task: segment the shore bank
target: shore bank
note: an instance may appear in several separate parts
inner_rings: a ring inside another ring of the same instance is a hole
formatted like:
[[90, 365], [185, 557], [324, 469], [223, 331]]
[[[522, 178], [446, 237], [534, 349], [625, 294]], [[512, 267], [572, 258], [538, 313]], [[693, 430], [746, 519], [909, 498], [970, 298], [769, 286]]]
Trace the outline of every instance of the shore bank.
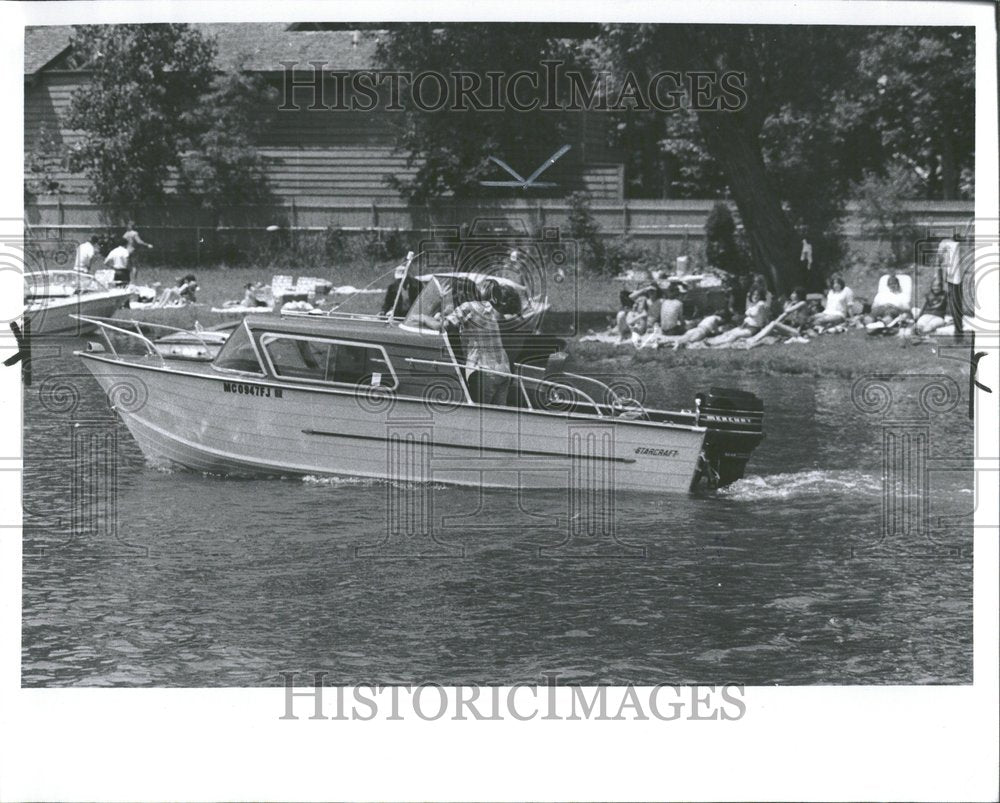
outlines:
[[751, 349], [721, 349], [703, 348], [674, 350], [667, 348], [637, 350], [630, 344], [614, 345], [595, 342], [570, 342], [568, 349], [581, 364], [630, 366], [647, 365], [673, 369], [688, 367], [767, 375], [798, 375], [852, 379], [875, 374], [947, 374], [955, 377], [966, 376], [971, 347], [969, 339], [961, 346], [944, 337], [916, 343], [910, 339], [893, 336], [870, 336], [863, 330], [853, 330], [844, 333], [821, 335], [810, 339], [808, 343], [761, 345]]
[[[630, 344], [617, 345], [570, 340], [566, 349], [583, 365], [628, 366], [645, 365], [678, 368], [686, 367], [768, 375], [834, 376], [848, 379], [875, 374], [946, 374], [966, 376], [969, 357], [946, 336], [920, 343], [894, 336], [870, 336], [860, 329], [843, 333], [817, 336], [806, 343], [761, 345], [751, 349], [636, 349]], [[240, 298], [247, 282], [271, 280], [267, 269], [233, 268], [206, 270], [198, 274], [198, 305], [176, 308], [120, 311], [116, 316], [183, 328], [210, 327], [234, 318], [210, 311], [225, 301]], [[557, 286], [549, 297], [557, 316], [576, 308], [581, 330], [613, 319], [615, 302], [622, 283], [606, 277], [585, 277], [575, 287]], [[381, 306], [382, 294], [332, 295], [326, 307], [341, 305], [343, 310], [362, 313], [376, 313]], [[366, 286], [382, 270], [378, 268], [355, 266], [320, 275], [338, 285]], [[140, 269], [140, 284], [160, 283], [165, 287], [176, 283], [177, 269], [154, 267]]]

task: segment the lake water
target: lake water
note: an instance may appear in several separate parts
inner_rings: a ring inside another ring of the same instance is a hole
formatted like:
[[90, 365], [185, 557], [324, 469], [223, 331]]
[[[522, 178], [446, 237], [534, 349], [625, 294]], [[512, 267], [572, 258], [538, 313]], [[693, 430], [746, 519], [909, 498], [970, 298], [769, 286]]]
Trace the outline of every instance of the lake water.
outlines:
[[[766, 400], [766, 438], [751, 461], [746, 479], [719, 493], [690, 496], [616, 495], [612, 531], [568, 536], [566, 493], [478, 491], [443, 487], [404, 490], [381, 482], [344, 479], [230, 479], [150, 468], [92, 380], [63, 343], [60, 354], [36, 347], [32, 386], [25, 389], [22, 682], [26, 686], [252, 686], [280, 684], [279, 672], [328, 672], [328, 682], [538, 683], [545, 672], [571, 683], [744, 683], [749, 684], [970, 683], [972, 679], [972, 427], [966, 416], [964, 379], [942, 380], [920, 400], [926, 378], [887, 382], [900, 403], [881, 411], [879, 384], [863, 389], [844, 379], [702, 375], [642, 367], [649, 397], [670, 406], [690, 406], [694, 392], [713, 384], [750, 389]], [[434, 538], [386, 539], [386, 504], [390, 493], [432, 494]], [[74, 504], [96, 463], [106, 459], [116, 494], [83, 507]], [[884, 442], [926, 445], [926, 489], [912, 481], [914, 464], [888, 458]], [[73, 437], [90, 427], [113, 433], [117, 446], [94, 458]]]

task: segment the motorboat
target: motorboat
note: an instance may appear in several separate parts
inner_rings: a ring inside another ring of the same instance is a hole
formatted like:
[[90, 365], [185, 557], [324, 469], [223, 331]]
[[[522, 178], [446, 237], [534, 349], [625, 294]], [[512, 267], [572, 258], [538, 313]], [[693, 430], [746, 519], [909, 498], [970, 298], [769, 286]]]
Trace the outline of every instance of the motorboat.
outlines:
[[92, 330], [95, 326], [84, 319], [94, 316], [109, 317], [117, 310], [128, 305], [134, 293], [130, 290], [111, 286], [89, 273], [67, 269], [32, 272], [24, 274], [25, 288], [25, 306], [24, 319], [28, 322], [32, 336], [65, 335], [75, 335]]
[[351, 313], [248, 315], [234, 327], [212, 360], [170, 357], [138, 324], [89, 318], [104, 338], [77, 353], [108, 395], [111, 403], [150, 462], [220, 475], [339, 475], [502, 488], [564, 488], [686, 492], [701, 485], [718, 488], [742, 477], [749, 457], [762, 438], [763, 404], [746, 391], [713, 388], [695, 397], [691, 409], [671, 411], [649, 407], [598, 380], [563, 370], [560, 360], [504, 338], [508, 351], [532, 354], [525, 362], [512, 359], [510, 372], [490, 371], [508, 382], [505, 404], [474, 403], [454, 333], [420, 324], [420, 315], [441, 315], [443, 279], [427, 283], [405, 321]]

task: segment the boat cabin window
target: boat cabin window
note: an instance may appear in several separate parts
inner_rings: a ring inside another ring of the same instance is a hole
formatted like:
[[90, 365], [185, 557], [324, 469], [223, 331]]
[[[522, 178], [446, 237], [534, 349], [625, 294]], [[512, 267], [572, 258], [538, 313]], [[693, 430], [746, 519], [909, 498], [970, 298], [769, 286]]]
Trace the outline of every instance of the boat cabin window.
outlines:
[[318, 383], [377, 386], [393, 389], [397, 386], [396, 378], [384, 350], [378, 346], [359, 343], [289, 335], [266, 334], [260, 339], [275, 376]]
[[264, 375], [263, 370], [245, 324], [236, 327], [225, 343], [214, 361], [213, 365], [219, 369]]

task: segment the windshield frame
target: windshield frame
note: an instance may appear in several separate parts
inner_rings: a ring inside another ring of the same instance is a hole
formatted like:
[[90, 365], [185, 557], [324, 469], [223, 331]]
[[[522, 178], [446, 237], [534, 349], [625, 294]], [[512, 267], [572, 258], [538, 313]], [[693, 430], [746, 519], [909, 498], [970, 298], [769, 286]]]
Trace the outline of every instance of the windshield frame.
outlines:
[[[240, 326], [235, 327], [233, 331], [222, 346], [216, 356], [210, 364], [214, 370], [225, 373], [239, 375], [259, 377], [268, 377], [264, 367], [264, 363], [253, 332], [244, 318]], [[259, 372], [224, 367], [216, 364], [219, 359], [223, 356], [233, 339], [240, 330], [244, 332], [250, 343], [258, 365]]]

